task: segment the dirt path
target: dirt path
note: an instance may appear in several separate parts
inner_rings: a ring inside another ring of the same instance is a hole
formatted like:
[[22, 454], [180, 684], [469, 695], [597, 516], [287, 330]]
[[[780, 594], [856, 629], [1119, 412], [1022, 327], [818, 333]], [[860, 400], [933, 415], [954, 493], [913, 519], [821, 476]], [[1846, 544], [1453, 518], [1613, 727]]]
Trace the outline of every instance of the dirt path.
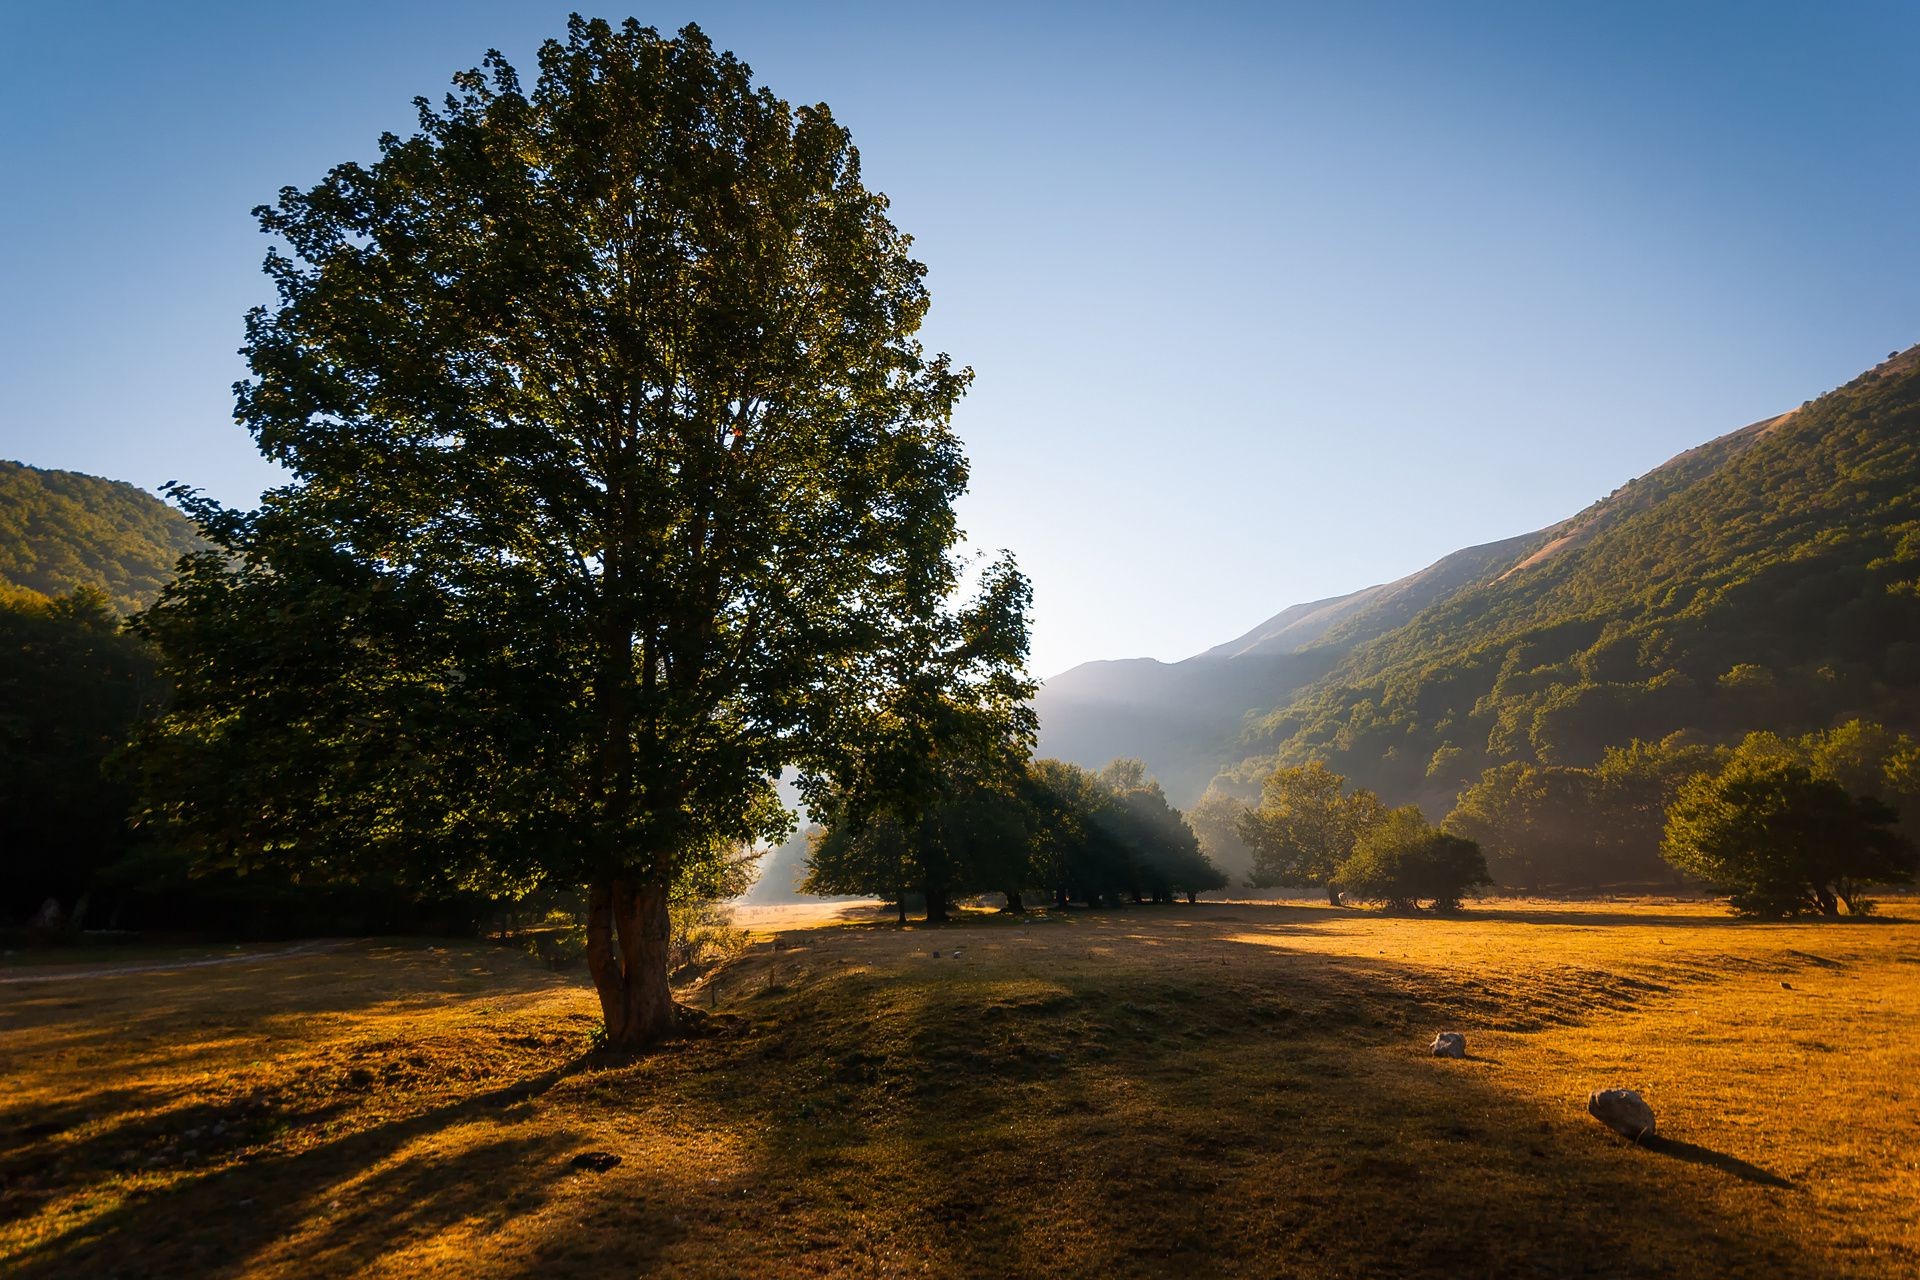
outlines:
[[248, 953], [182, 961], [62, 969], [56, 972], [0, 977], [0, 985], [13, 985], [169, 971], [284, 958], [304, 954], [338, 950], [354, 944], [352, 939], [327, 942], [310, 942], [277, 951]]

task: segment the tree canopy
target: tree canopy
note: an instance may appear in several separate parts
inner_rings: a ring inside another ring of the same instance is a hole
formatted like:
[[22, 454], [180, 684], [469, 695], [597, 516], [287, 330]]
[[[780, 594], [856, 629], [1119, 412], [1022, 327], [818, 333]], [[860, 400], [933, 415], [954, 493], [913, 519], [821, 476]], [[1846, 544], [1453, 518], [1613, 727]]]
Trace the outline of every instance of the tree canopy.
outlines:
[[1861, 889], [1875, 883], [1912, 883], [1915, 868], [1914, 845], [1892, 829], [1898, 813], [1877, 798], [1851, 795], [1837, 782], [1791, 760], [1754, 753], [1734, 756], [1721, 771], [1697, 777], [1682, 789], [1668, 815], [1663, 853], [1685, 872], [1730, 890], [1733, 909], [1743, 914], [1778, 918], [1805, 914], [1838, 915], [1842, 904], [1856, 914], [1869, 907]]
[[215, 543], [142, 619], [177, 687], [172, 708], [147, 739], [149, 823], [213, 861], [294, 863], [318, 875], [376, 867], [432, 882], [589, 885], [588, 952], [612, 1044], [631, 1047], [670, 1033], [676, 1021], [665, 974], [668, 895], [754, 840], [778, 839], [791, 825], [771, 786], [784, 766], [823, 774], [843, 765], [838, 742], [882, 680], [877, 668], [956, 586], [954, 502], [968, 474], [948, 417], [970, 377], [914, 338], [928, 304], [922, 268], [863, 176], [851, 138], [825, 107], [789, 107], [691, 25], [677, 36], [574, 17], [565, 38], [544, 44], [530, 89], [498, 53], [456, 78], [442, 105], [419, 100], [419, 129], [258, 211], [279, 302], [249, 315], [238, 413], [264, 453], [294, 476], [251, 513], [180, 495]]
[[1484, 857], [1475, 842], [1435, 829], [1414, 805], [1389, 811], [1359, 836], [1350, 855], [1335, 869], [1334, 878], [1349, 899], [1382, 902], [1395, 909], [1414, 909], [1424, 900], [1436, 910], [1454, 910], [1468, 889], [1492, 883]]
[[1275, 768], [1264, 780], [1259, 806], [1243, 814], [1238, 821], [1238, 833], [1252, 851], [1255, 885], [1317, 886], [1326, 888], [1330, 901], [1338, 901], [1337, 869], [1351, 854], [1358, 840], [1382, 820], [1387, 808], [1370, 790], [1348, 788], [1347, 780], [1317, 760], [1303, 766]]

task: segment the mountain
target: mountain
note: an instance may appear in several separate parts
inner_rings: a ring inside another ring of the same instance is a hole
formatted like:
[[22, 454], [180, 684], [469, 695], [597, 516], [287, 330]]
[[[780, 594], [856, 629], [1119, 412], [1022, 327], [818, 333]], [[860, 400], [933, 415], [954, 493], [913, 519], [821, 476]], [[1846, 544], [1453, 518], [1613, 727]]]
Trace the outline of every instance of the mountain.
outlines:
[[129, 484], [70, 471], [42, 469], [11, 461], [0, 461], [0, 583], [50, 596], [63, 595], [81, 586], [98, 588], [123, 613], [146, 607], [173, 574], [178, 557], [202, 546], [192, 522], [150, 494]]
[[1502, 761], [1589, 764], [1608, 746], [1680, 732], [1717, 741], [1757, 728], [1804, 732], [1859, 714], [1905, 729], [1920, 728], [1920, 348], [1912, 348], [1820, 399], [1690, 449], [1574, 516], [1533, 533], [1457, 552], [1406, 578], [1337, 598], [1291, 607], [1242, 636], [1177, 664], [1138, 660], [1085, 664], [1047, 682], [1038, 696], [1042, 752], [1093, 765], [1120, 754], [1142, 756], [1176, 799], [1191, 801], [1218, 770], [1248, 782], [1272, 762], [1319, 758], [1396, 801], [1417, 800], [1443, 811], [1462, 784]]

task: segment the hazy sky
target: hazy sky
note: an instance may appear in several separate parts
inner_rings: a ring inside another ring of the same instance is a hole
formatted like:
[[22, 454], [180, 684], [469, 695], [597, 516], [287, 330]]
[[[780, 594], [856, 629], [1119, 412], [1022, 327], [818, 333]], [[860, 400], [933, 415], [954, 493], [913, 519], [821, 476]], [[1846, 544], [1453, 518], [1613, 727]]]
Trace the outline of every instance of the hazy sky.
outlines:
[[[963, 521], [979, 545], [1013, 548], [1036, 584], [1035, 669], [1044, 676], [1095, 656], [1181, 657], [1231, 637], [1287, 604], [1398, 577], [1457, 547], [1525, 531], [1566, 515], [1683, 448], [1816, 395], [1920, 337], [1920, 165], [1920, 6], [1852, 4], [817, 5], [683, 2], [617, 10], [666, 29], [696, 20], [786, 99], [831, 103], [930, 269], [929, 341], [979, 372], [957, 421], [975, 464]], [[412, 125], [411, 102], [496, 45], [527, 71], [540, 38], [563, 33], [567, 6], [535, 3], [0, 3], [0, 455], [156, 485], [177, 477], [243, 503], [273, 478], [230, 415], [243, 311], [271, 297], [249, 208]]]

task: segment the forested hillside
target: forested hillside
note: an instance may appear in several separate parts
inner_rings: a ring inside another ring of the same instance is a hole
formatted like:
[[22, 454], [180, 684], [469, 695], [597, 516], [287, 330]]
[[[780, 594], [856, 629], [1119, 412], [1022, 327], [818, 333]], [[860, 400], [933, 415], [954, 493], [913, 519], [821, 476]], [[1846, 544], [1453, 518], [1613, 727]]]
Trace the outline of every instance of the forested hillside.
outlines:
[[1181, 663], [1091, 662], [1048, 681], [1038, 699], [1042, 752], [1094, 765], [1121, 754], [1141, 756], [1179, 802], [1191, 802], [1217, 770], [1238, 778], [1246, 795], [1268, 766], [1317, 758], [1395, 802], [1415, 800], [1443, 814], [1463, 787], [1500, 763], [1595, 764], [1608, 747], [1682, 734], [1693, 741], [1733, 742], [1753, 729], [1797, 734], [1864, 717], [1907, 732], [1920, 727], [1920, 355], [1916, 347], [1810, 404], [1691, 449], [1573, 517], [1541, 531], [1455, 553], [1400, 581], [1286, 610], [1238, 638]]
[[77, 587], [97, 588], [123, 614], [147, 606], [172, 576], [177, 559], [200, 544], [192, 525], [183, 515], [133, 485], [74, 472], [38, 468], [11, 461], [0, 461], [0, 581], [51, 597], [65, 595]]
[[1430, 604], [1405, 625], [1355, 647], [1334, 670], [1252, 728], [1241, 745], [1255, 761], [1319, 759], [1392, 797], [1418, 796], [1442, 804], [1488, 766], [1512, 760], [1577, 766], [1597, 761], [1606, 747], [1682, 733], [1722, 742], [1754, 729], [1801, 733], [1861, 715], [1907, 731], [1920, 725], [1920, 349], [1916, 347], [1805, 407], [1685, 454], [1559, 527], [1534, 553]]

